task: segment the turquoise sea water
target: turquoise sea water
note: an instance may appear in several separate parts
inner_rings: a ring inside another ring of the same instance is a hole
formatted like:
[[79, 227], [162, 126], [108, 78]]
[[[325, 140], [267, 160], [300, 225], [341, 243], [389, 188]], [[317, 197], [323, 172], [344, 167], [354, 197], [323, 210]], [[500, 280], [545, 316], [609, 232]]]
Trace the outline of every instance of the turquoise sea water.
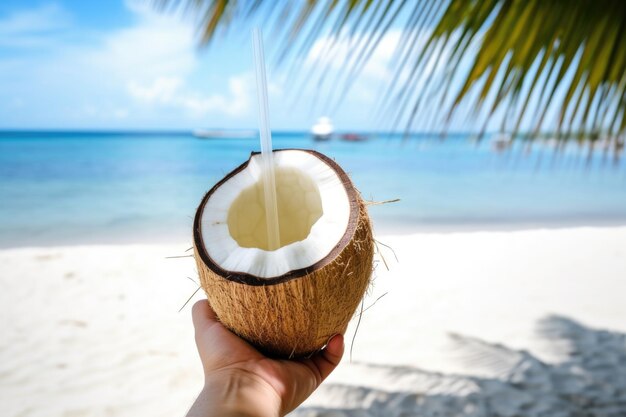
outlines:
[[[192, 216], [203, 194], [224, 175], [247, 159], [251, 151], [260, 148], [255, 140], [200, 140], [187, 133], [160, 133], [0, 132], [0, 243], [1, 247], [65, 244], [190, 240]], [[385, 200], [400, 198], [400, 202], [371, 207], [370, 211], [378, 232], [448, 231], [452, 230], [582, 225], [626, 224], [626, 162], [615, 163], [597, 151], [588, 164], [585, 153], [573, 147], [559, 154], [549, 149], [535, 149], [528, 155], [518, 149], [504, 154], [495, 154], [487, 140], [475, 145], [467, 135], [455, 135], [442, 142], [437, 136], [421, 135], [404, 142], [400, 137], [377, 136], [364, 143], [341, 142], [315, 143], [304, 133], [275, 133], [274, 148], [313, 148], [334, 158], [349, 174], [366, 199]]]

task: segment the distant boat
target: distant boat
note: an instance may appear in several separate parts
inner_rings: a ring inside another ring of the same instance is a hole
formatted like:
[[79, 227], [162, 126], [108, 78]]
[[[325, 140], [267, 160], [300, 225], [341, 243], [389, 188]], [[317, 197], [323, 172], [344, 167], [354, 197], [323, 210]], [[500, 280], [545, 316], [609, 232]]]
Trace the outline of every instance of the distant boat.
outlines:
[[544, 146], [555, 149], [559, 147], [559, 142], [558, 138], [553, 137], [549, 137], [546, 139], [544, 139]]
[[617, 143], [614, 144], [612, 140], [607, 137], [603, 137], [591, 144], [596, 148], [598, 148], [607, 151], [611, 149], [612, 147], [616, 149], [617, 149]]
[[490, 142], [492, 150], [496, 152], [502, 152], [508, 150], [512, 145], [512, 139], [510, 135], [503, 133], [504, 134], [499, 134], [493, 138], [492, 138]]
[[354, 133], [347, 133], [340, 136], [341, 140], [351, 142], [362, 142], [367, 140], [369, 138], [365, 135]]
[[334, 130], [331, 120], [327, 117], [322, 117], [318, 119], [316, 124], [312, 126], [311, 133], [314, 141], [329, 141], [332, 137]]
[[195, 137], [203, 139], [256, 139], [258, 135], [257, 131], [252, 129], [244, 130], [233, 130], [211, 129], [195, 129], [192, 133]]

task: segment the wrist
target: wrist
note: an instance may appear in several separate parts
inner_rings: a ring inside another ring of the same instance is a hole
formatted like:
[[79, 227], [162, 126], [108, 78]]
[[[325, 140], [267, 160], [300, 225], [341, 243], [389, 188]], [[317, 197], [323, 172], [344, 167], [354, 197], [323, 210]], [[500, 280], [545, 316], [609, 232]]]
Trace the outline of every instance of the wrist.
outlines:
[[200, 395], [211, 406], [209, 416], [231, 417], [280, 417], [281, 399], [269, 383], [252, 373], [242, 369], [227, 369], [215, 372], [206, 376], [205, 385]]

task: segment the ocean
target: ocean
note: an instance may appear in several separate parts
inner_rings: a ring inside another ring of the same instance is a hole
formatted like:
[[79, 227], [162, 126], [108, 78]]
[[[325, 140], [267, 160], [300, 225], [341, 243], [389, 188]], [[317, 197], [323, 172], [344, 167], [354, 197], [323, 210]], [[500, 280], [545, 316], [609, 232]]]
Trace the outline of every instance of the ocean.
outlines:
[[[213, 184], [259, 149], [258, 140], [234, 139], [198, 139], [189, 133], [91, 132], [0, 132], [0, 247], [64, 245], [101, 243], [191, 241], [192, 216], [202, 196]], [[571, 146], [560, 153], [538, 144], [528, 153], [522, 144], [505, 153], [495, 152], [488, 139], [476, 143], [466, 134], [451, 135], [444, 140], [437, 136], [424, 134], [405, 139], [400, 136], [370, 134], [367, 141], [358, 143], [335, 140], [325, 143], [314, 142], [306, 132], [277, 132], [273, 134], [274, 148], [312, 148], [334, 158], [350, 175], [365, 199], [375, 201], [400, 199], [399, 202], [370, 206], [376, 233], [444, 232], [448, 231], [626, 224], [626, 163], [597, 150], [589, 159], [587, 151]]]

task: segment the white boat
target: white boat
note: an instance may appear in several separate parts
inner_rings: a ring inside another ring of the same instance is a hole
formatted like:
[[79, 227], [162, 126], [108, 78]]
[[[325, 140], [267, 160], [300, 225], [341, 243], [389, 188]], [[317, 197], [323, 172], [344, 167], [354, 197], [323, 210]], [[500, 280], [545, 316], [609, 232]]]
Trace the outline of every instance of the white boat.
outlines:
[[311, 130], [311, 133], [315, 141], [327, 141], [331, 139], [334, 131], [334, 128], [331, 121], [329, 117], [320, 117], [315, 125], [314, 124]]
[[258, 135], [257, 131], [252, 129], [244, 130], [236, 130], [214, 129], [197, 129], [192, 132], [195, 137], [199, 138], [208, 139], [256, 139]]

